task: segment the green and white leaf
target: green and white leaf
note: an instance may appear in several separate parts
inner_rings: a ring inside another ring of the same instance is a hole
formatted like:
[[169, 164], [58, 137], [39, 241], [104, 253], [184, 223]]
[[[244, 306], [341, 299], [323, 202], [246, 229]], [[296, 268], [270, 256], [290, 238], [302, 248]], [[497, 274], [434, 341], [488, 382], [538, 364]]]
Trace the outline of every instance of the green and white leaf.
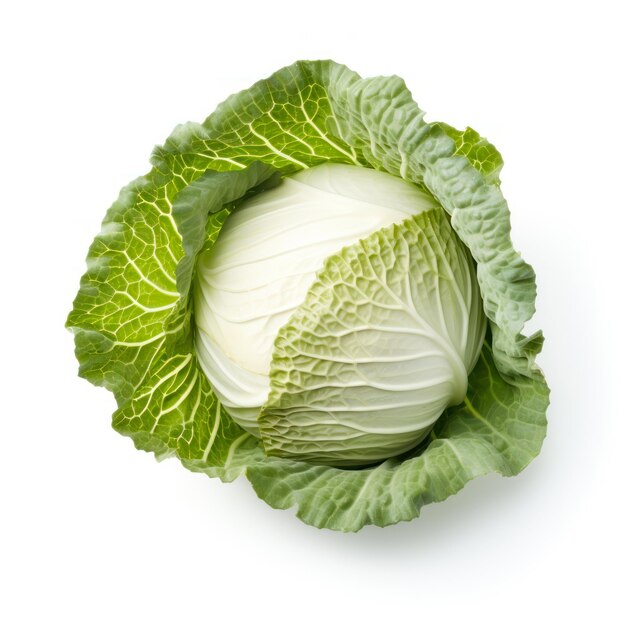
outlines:
[[303, 303], [280, 330], [275, 341], [269, 398], [258, 419], [263, 443], [268, 454], [345, 467], [361, 466], [406, 452], [421, 442], [446, 407], [462, 402], [466, 394], [468, 375], [476, 363], [485, 335], [485, 322], [471, 256], [455, 235], [442, 208], [435, 208], [380, 230], [328, 258]]

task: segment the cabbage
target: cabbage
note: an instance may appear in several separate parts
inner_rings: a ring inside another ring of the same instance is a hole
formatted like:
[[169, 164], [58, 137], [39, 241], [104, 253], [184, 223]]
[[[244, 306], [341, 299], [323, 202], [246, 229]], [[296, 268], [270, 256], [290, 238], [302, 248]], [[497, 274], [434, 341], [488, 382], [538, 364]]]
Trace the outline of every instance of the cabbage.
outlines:
[[316, 526], [354, 532], [366, 524], [386, 525], [418, 516], [422, 504], [446, 499], [474, 477], [495, 471], [507, 476], [520, 472], [538, 453], [545, 435], [548, 388], [534, 361], [544, 340], [539, 332], [526, 338], [522, 328], [534, 311], [535, 275], [511, 245], [509, 212], [499, 188], [500, 154], [473, 130], [458, 131], [442, 123], [427, 123], [401, 79], [394, 77], [363, 79], [343, 66], [325, 61], [296, 63], [224, 102], [204, 123], [180, 126], [152, 156], [153, 170], [124, 189], [109, 211], [88, 255], [88, 267], [66, 325], [74, 332], [81, 376], [114, 392], [118, 405], [112, 426], [158, 457], [177, 456], [187, 468], [229, 481], [244, 473], [260, 497], [276, 508], [296, 507], [299, 518]]

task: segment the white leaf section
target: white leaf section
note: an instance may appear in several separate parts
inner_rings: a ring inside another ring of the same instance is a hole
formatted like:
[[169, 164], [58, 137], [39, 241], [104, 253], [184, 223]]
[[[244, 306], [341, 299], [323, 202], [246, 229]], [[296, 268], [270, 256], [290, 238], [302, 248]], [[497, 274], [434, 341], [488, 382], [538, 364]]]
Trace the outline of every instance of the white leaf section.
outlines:
[[325, 164], [301, 172], [284, 180], [281, 185], [249, 200], [228, 218], [214, 247], [198, 259], [195, 289], [196, 339], [199, 361], [219, 397], [234, 419], [253, 434], [259, 434], [256, 418], [269, 393], [269, 374], [274, 342], [279, 330], [302, 302], [326, 258], [380, 229], [437, 206], [432, 196], [413, 185], [383, 172], [342, 164]]

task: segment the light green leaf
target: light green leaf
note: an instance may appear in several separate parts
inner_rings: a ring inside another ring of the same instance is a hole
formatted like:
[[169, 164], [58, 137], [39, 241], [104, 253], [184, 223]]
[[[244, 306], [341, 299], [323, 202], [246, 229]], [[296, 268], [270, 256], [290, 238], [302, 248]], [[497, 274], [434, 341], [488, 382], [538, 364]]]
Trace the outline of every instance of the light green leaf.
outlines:
[[450, 227], [447, 215], [438, 207], [382, 229], [327, 259], [303, 302], [277, 334], [271, 368], [269, 398], [258, 419], [263, 443], [268, 454], [339, 466], [356, 466], [391, 457], [417, 446], [447, 406], [463, 401], [467, 388], [467, 378], [476, 361], [485, 335], [485, 321], [471, 257]]

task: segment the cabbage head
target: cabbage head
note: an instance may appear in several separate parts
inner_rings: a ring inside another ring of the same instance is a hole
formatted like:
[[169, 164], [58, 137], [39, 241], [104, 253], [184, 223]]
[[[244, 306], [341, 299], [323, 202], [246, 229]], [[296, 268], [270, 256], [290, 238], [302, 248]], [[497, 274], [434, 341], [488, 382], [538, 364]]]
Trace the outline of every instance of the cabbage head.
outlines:
[[535, 275], [511, 244], [509, 211], [500, 190], [501, 155], [471, 128], [460, 131], [442, 123], [428, 123], [399, 77], [363, 78], [334, 61], [301, 61], [227, 99], [203, 124], [182, 124], [152, 156], [152, 170], [123, 189], [89, 250], [88, 267], [67, 323], [74, 335], [81, 376], [115, 393], [114, 428], [160, 458], [176, 455], [187, 468], [229, 481], [245, 473], [258, 495], [274, 508], [293, 508], [306, 524], [352, 532], [367, 524], [386, 525], [417, 517], [422, 505], [448, 498], [475, 477], [495, 471], [508, 476], [517, 474], [538, 454], [545, 434], [549, 390], [535, 361], [543, 342], [541, 333], [523, 336], [523, 325], [534, 314]]

